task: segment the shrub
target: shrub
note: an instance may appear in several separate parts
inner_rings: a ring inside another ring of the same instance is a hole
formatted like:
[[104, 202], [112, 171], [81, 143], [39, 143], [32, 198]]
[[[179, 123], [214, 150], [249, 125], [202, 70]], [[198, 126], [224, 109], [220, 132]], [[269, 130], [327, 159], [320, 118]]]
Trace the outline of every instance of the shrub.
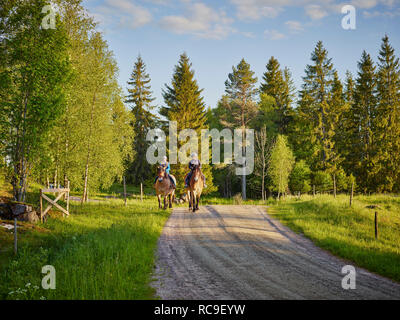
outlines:
[[294, 167], [290, 175], [289, 180], [289, 186], [290, 190], [294, 193], [298, 192], [305, 193], [309, 192], [311, 190], [310, 181], [310, 177], [311, 171], [309, 167], [304, 160], [300, 160], [302, 161], [297, 162]]
[[333, 183], [332, 178], [330, 174], [324, 171], [318, 171], [314, 173], [313, 182], [313, 183], [315, 186], [317, 191], [321, 192], [325, 192], [331, 189], [333, 185]]

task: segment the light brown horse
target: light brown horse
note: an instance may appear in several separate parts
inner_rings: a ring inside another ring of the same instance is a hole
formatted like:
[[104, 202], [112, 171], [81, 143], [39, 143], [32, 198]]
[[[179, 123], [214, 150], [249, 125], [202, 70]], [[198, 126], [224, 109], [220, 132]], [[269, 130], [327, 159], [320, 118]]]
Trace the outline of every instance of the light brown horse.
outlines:
[[[155, 185], [156, 193], [158, 200], [160, 210], [162, 208], [161, 203], [161, 198], [163, 195], [164, 201], [164, 209], [168, 208], [167, 207], [167, 199], [168, 197], [169, 208], [172, 208], [172, 202], [174, 201], [175, 195], [175, 189], [173, 186], [173, 184], [169, 178], [167, 173], [165, 171], [165, 167], [161, 166], [160, 165], [157, 169], [157, 179]], [[174, 176], [170, 175], [174, 181], [176, 186], [176, 180]]]
[[192, 169], [192, 173], [191, 178], [189, 182], [188, 189], [189, 207], [189, 211], [191, 208], [193, 212], [200, 209], [199, 208], [199, 202], [203, 188], [204, 184], [203, 177], [200, 167], [197, 165]]

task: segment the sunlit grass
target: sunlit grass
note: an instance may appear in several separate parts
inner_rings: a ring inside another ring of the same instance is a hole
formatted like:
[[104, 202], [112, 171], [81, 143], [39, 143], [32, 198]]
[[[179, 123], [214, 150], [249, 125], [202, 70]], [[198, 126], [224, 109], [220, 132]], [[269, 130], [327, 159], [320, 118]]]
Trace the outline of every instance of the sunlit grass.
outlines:
[[[336, 255], [355, 262], [359, 266], [388, 277], [400, 282], [400, 197], [384, 195], [362, 196], [355, 197], [352, 207], [349, 206], [349, 196], [339, 195], [336, 199], [332, 196], [322, 195], [314, 198], [310, 196], [305, 196], [298, 199], [294, 198], [281, 201], [269, 208], [269, 213], [297, 232], [301, 233], [312, 240], [317, 245], [331, 252]], [[378, 211], [379, 235], [375, 240], [374, 225], [374, 212]], [[379, 205], [379, 209], [367, 209], [368, 205]]]
[[[67, 219], [57, 215], [38, 228], [26, 231], [21, 227], [19, 238], [19, 252], [17, 257], [12, 257], [12, 232], [1, 230], [2, 236], [0, 240], [9, 250], [4, 249], [0, 274], [0, 299], [85, 299], [154, 299], [154, 290], [149, 285], [154, 265], [154, 254], [159, 236], [170, 211], [159, 210], [155, 199], [147, 200], [129, 200], [126, 208], [121, 199], [86, 204], [82, 206], [77, 202], [71, 202], [71, 215]], [[41, 270], [43, 265], [54, 265], [56, 272], [56, 290], [43, 290], [40, 285], [42, 277]], [[34, 286], [41, 287], [34, 290]]]

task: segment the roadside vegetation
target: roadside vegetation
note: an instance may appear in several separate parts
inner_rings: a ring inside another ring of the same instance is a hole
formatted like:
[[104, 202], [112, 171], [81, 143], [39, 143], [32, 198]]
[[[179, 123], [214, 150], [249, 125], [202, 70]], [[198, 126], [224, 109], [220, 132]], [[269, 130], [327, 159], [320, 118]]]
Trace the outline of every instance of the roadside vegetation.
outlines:
[[[318, 246], [329, 251], [335, 255], [351, 261], [358, 266], [400, 282], [400, 197], [388, 195], [356, 196], [351, 207], [349, 205], [349, 197], [344, 195], [338, 195], [336, 199], [330, 195], [319, 195], [315, 197], [304, 195], [299, 198], [295, 197], [277, 202], [268, 208], [268, 213], [296, 232], [308, 237]], [[374, 226], [374, 212], [378, 211], [378, 239], [375, 239]], [[365, 207], [377, 204], [378, 208], [370, 209]]]
[[[155, 292], [150, 286], [154, 263], [156, 245], [164, 224], [168, 217], [170, 211], [159, 210], [155, 199], [134, 200], [128, 199], [126, 208], [122, 199], [105, 199], [82, 204], [71, 200], [70, 217], [64, 219], [60, 213], [52, 211], [51, 216], [44, 224], [32, 224], [18, 221], [18, 254], [14, 257], [13, 248], [13, 231], [0, 227], [0, 299], [146, 299], [155, 299]], [[44, 265], [53, 265], [56, 270], [56, 290], [44, 290], [41, 286], [43, 275], [41, 271]]]

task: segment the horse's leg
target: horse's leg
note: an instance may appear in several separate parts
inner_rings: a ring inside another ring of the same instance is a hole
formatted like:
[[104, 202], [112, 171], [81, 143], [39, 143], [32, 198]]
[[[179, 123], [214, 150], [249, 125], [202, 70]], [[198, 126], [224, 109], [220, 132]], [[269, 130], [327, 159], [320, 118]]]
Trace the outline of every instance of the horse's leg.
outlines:
[[191, 193], [192, 192], [188, 191], [188, 197], [189, 207], [189, 211], [192, 207], [191, 202], [192, 201], [191, 197]]
[[192, 200], [193, 198], [192, 209], [194, 213], [196, 210], [196, 195], [195, 191], [192, 191]]
[[169, 208], [172, 208], [172, 194], [169, 194]]
[[160, 210], [162, 208], [161, 203], [161, 196], [159, 193], [157, 196], [158, 200], [159, 208]]
[[164, 210], [166, 210], [167, 206], [166, 201], [167, 203], [167, 197], [168, 196], [164, 195]]

